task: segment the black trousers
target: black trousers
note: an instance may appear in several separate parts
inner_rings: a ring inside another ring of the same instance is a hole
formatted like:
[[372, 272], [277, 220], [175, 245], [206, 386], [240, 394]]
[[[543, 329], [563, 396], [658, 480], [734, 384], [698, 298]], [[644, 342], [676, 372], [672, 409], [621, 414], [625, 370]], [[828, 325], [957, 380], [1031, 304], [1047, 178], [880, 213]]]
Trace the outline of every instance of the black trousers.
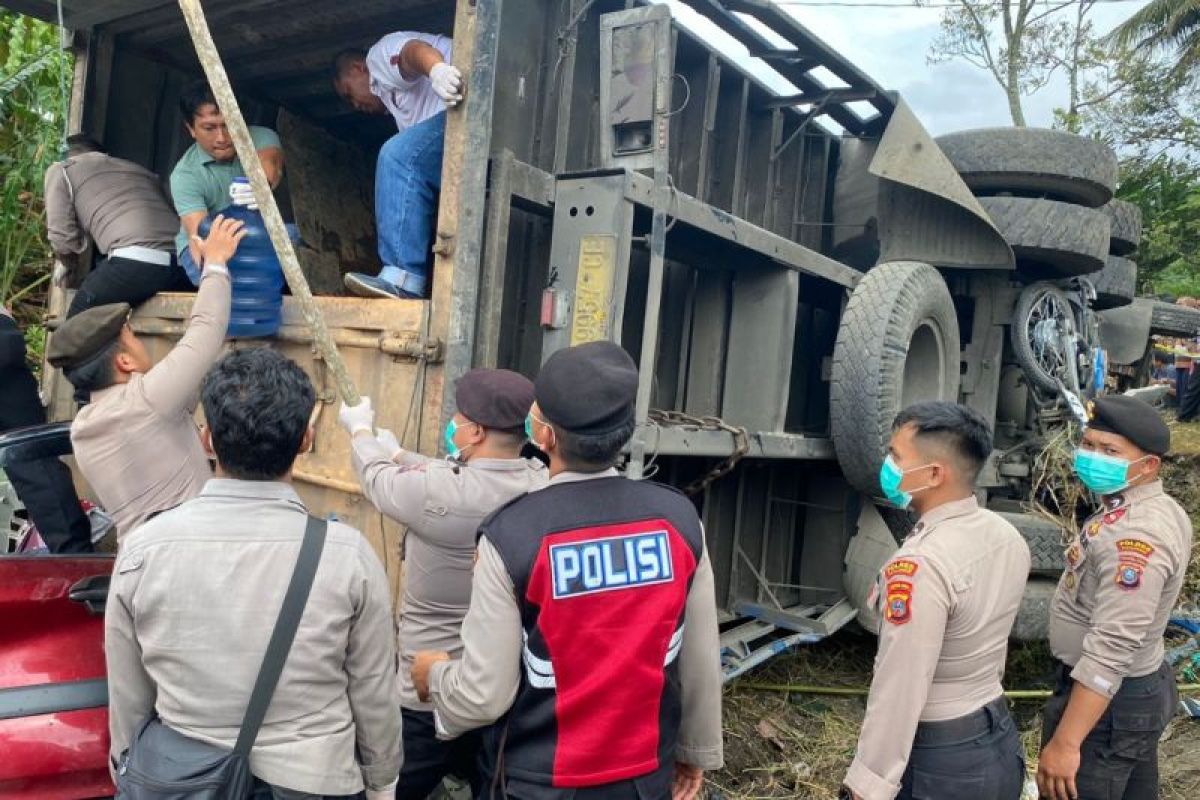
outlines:
[[67, 316], [71, 317], [91, 307], [113, 303], [126, 302], [135, 307], [162, 291], [194, 291], [194, 287], [183, 270], [172, 257], [171, 266], [163, 266], [122, 258], [109, 257], [100, 260], [95, 268], [87, 275], [70, 305]]
[[82, 510], [68, 467], [56, 457], [10, 465], [5, 471], [16, 492], [49, 549], [53, 554], [77, 554], [93, 552], [90, 522]]
[[522, 780], [510, 774], [505, 774], [502, 781], [486, 762], [481, 771], [483, 782], [480, 793], [475, 796], [481, 800], [506, 800], [512, 798], [519, 800], [671, 800], [674, 763], [666, 763], [654, 772], [638, 777], [596, 786], [576, 788], [561, 788]]
[[251, 800], [360, 800], [365, 797], [365, 793], [361, 792], [351, 795], [318, 795], [274, 786], [260, 779], [255, 778], [251, 796]]
[[1182, 422], [1195, 421], [1200, 414], [1200, 368], [1194, 368], [1189, 377], [1185, 376], [1186, 380], [1182, 381], [1187, 386], [1178, 395], [1178, 419]]
[[[56, 457], [13, 464], [4, 470], [31, 519], [51, 552], [56, 554], [93, 553], [90, 522], [82, 511], [68, 467]], [[36, 382], [23, 363], [5, 371], [0, 378], [4, 409], [4, 422], [0, 424], [0, 433], [8, 426], [23, 427], [45, 423], [46, 417], [37, 393]]]
[[402, 709], [404, 760], [396, 793], [397, 800], [425, 800], [437, 787], [445, 776], [452, 774], [468, 782], [474, 797], [479, 797], [480, 781], [478, 758], [481, 746], [481, 735], [477, 730], [449, 741], [438, 740], [432, 712]]
[[[1079, 800], [1155, 800], [1159, 795], [1158, 741], [1179, 702], [1173, 674], [1165, 663], [1154, 673], [1143, 677], [1126, 679], [1101, 718], [1081, 746], [1081, 761], [1076, 780]], [[1054, 693], [1043, 709], [1042, 747], [1052, 738], [1065, 710], [1074, 682], [1069, 676], [1070, 668], [1061, 664], [1057, 667], [1058, 679]]]
[[1019, 800], [1024, 782], [1024, 757], [1016, 727], [1009, 713], [1005, 699], [1001, 697], [976, 712], [957, 719], [919, 724], [906, 770], [903, 775], [898, 800]]

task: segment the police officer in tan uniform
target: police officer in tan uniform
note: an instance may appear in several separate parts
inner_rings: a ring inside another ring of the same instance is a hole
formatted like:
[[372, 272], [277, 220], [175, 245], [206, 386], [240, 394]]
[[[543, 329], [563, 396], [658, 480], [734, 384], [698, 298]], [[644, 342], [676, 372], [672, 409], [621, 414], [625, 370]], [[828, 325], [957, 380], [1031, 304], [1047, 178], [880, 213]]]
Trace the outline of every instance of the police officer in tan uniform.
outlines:
[[973, 409], [947, 402], [926, 402], [906, 408], [895, 418], [889, 453], [880, 472], [881, 486], [892, 504], [915, 511], [920, 519], [893, 558], [882, 569], [870, 599], [881, 610], [880, 640], [866, 714], [855, 757], [844, 780], [842, 797], [883, 800], [899, 797], [926, 800], [1017, 800], [1021, 793], [1024, 770], [1021, 745], [1001, 687], [1009, 633], [1019, 607], [1030, 566], [1029, 548], [1019, 532], [996, 514], [980, 507], [973, 492], [975, 481], [993, 446], [987, 422]]
[[1051, 607], [1050, 647], [1058, 663], [1057, 686], [1043, 713], [1043, 744], [1037, 778], [1042, 797], [1057, 800], [1145, 800], [1158, 797], [1157, 743], [1178, 701], [1173, 676], [1164, 659], [1163, 634], [1183, 582], [1192, 544], [1192, 527], [1184, 510], [1164, 492], [1158, 471], [1170, 445], [1170, 431], [1154, 409], [1138, 399], [1121, 396], [1096, 398], [1090, 409], [1090, 420], [1075, 456], [1075, 474], [1100, 500], [1101, 509], [1087, 520], [1066, 549], [1066, 566]]
[[91, 394], [91, 402], [80, 410], [71, 424], [71, 439], [77, 464], [104, 508], [111, 514], [122, 538], [154, 515], [197, 496], [213, 472], [193, 418], [203, 377], [222, 352], [230, 312], [231, 286], [227, 265], [244, 235], [243, 222], [217, 217], [206, 240], [196, 239], [196, 249], [202, 254], [203, 274], [185, 331], [171, 352], [156, 364], [127, 322], [131, 309], [126, 302], [96, 306], [67, 319], [52, 336], [46, 350], [49, 363], [60, 368], [79, 392]]
[[528, 423], [532, 442], [550, 457], [550, 485], [510, 502], [482, 522], [470, 608], [463, 623], [461, 656], [426, 651], [416, 654], [411, 671], [418, 693], [432, 697], [439, 736], [452, 737], [485, 725], [482, 798], [520, 797], [534, 800], [693, 800], [703, 788], [703, 771], [722, 767], [721, 678], [713, 575], [697, 510], [690, 499], [670, 487], [620, 477], [615, 467], [634, 430], [638, 372], [630, 356], [614, 343], [594, 342], [554, 352], [540, 370]]
[[459, 379], [455, 386], [456, 412], [446, 428], [445, 440], [450, 459], [438, 460], [402, 449], [387, 430], [372, 436], [369, 398], [356, 407], [343, 407], [341, 418], [352, 435], [352, 462], [364, 494], [384, 515], [406, 526], [404, 593], [400, 629], [401, 677], [400, 701], [404, 722], [404, 765], [396, 797], [423, 800], [451, 772], [471, 783], [478, 795], [477, 757], [481, 742], [477, 731], [448, 742], [436, 739], [432, 704], [418, 699], [409, 674], [413, 656], [419, 650], [447, 651], [456, 657], [462, 652], [460, 629], [470, 601], [477, 528], [485, 516], [512, 499], [545, 486], [549, 475], [541, 461], [519, 457], [525, 440], [524, 421], [534, 397], [533, 382], [516, 372], [497, 369], [474, 369]]

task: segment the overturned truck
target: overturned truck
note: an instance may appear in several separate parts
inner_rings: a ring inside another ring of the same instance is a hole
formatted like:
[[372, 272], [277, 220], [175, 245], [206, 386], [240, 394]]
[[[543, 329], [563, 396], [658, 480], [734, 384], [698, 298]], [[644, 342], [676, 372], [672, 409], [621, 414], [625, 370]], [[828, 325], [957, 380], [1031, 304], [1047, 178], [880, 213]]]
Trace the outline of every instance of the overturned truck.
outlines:
[[[865, 588], [905, 527], [903, 516], [877, 506], [877, 475], [893, 415], [907, 403], [932, 398], [963, 401], [994, 422], [998, 447], [980, 481], [980, 496], [1012, 517], [1034, 545], [1036, 572], [1018, 634], [1035, 637], [1061, 556], [1057, 529], [1026, 513], [1035, 454], [1106, 375], [1099, 308], [1130, 303], [1134, 287], [1127, 256], [1136, 238], [1128, 208], [1109, 205], [1116, 178], [1115, 156], [1098, 144], [1044, 131], [976, 131], [933, 139], [906, 105], [767, 0], [686, 0], [699, 22], [684, 28], [663, 5], [621, 0], [457, 0], [364, 0], [354, 3], [211, 0], [205, 3], [213, 33], [250, 122], [272, 125], [280, 132], [288, 166], [278, 199], [302, 232], [301, 261], [360, 392], [374, 398], [379, 420], [412, 448], [435, 453], [452, 403], [452, 380], [473, 366], [501, 366], [532, 375], [557, 348], [601, 338], [618, 342], [639, 361], [638, 428], [628, 453], [627, 474], [672, 483], [693, 497], [704, 518], [723, 614], [723, 662], [730, 677], [791, 646], [825, 637], [858, 616], [870, 626]], [[428, 301], [340, 297], [342, 273], [375, 270], [372, 161], [391, 123], [357, 116], [336, 97], [327, 74], [332, 54], [402, 28], [454, 35], [454, 59], [467, 77], [466, 101], [448, 117], [431, 297]], [[201, 74], [178, 6], [165, 0], [63, 1], [76, 58], [70, 125], [103, 140], [111, 152], [166, 175], [188, 143], [175, 107], [181, 87]], [[401, 580], [402, 533], [364, 501], [350, 469], [348, 442], [336, 425], [336, 389], [292, 298], [286, 299], [281, 333], [271, 341], [313, 375], [320, 397], [316, 445], [297, 464], [296, 485], [314, 511], [336, 514], [368, 533], [394, 581]], [[193, 296], [167, 293], [141, 306], [132, 324], [160, 358], [182, 331]], [[56, 420], [72, 414], [70, 386], [48, 368], [43, 385]], [[1134, 323], [1107, 326], [1130, 353], [1147, 339]], [[53, 20], [51, 0], [4, 0], [4, 6]], [[71, 291], [54, 291], [51, 317], [64, 313]]]

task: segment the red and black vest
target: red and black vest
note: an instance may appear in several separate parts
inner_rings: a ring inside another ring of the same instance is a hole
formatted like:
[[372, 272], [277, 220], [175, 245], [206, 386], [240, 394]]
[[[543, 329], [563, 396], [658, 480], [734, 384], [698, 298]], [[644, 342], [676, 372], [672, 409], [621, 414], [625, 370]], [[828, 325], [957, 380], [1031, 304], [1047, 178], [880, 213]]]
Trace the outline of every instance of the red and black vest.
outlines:
[[591, 787], [635, 778], [673, 765], [681, 712], [679, 662], [687, 594], [702, 552], [703, 529], [693, 504], [682, 493], [657, 484], [612, 477], [552, 485], [512, 501], [483, 522], [479, 532], [497, 549], [511, 577], [521, 612], [524, 639], [519, 690], [508, 714], [485, 733], [485, 761], [499, 766], [507, 777], [554, 787]]

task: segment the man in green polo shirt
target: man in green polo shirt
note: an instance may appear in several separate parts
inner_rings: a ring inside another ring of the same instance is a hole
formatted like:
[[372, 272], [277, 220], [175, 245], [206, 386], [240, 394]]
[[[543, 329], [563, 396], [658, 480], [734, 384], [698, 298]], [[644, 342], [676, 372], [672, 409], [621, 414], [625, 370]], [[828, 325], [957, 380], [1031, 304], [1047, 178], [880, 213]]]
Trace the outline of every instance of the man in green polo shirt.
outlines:
[[[180, 108], [188, 131], [195, 141], [179, 160], [170, 177], [171, 195], [181, 222], [176, 244], [179, 261], [194, 284], [198, 285], [200, 274], [195, 240], [200, 224], [209, 214], [222, 210], [231, 204], [231, 188], [234, 178], [245, 176], [228, 129], [209, 86], [202, 80], [185, 88], [180, 98]], [[258, 126], [249, 126], [250, 133], [272, 189], [277, 186], [283, 175], [284, 159], [278, 135], [270, 129]], [[250, 194], [249, 186], [238, 190]]]

